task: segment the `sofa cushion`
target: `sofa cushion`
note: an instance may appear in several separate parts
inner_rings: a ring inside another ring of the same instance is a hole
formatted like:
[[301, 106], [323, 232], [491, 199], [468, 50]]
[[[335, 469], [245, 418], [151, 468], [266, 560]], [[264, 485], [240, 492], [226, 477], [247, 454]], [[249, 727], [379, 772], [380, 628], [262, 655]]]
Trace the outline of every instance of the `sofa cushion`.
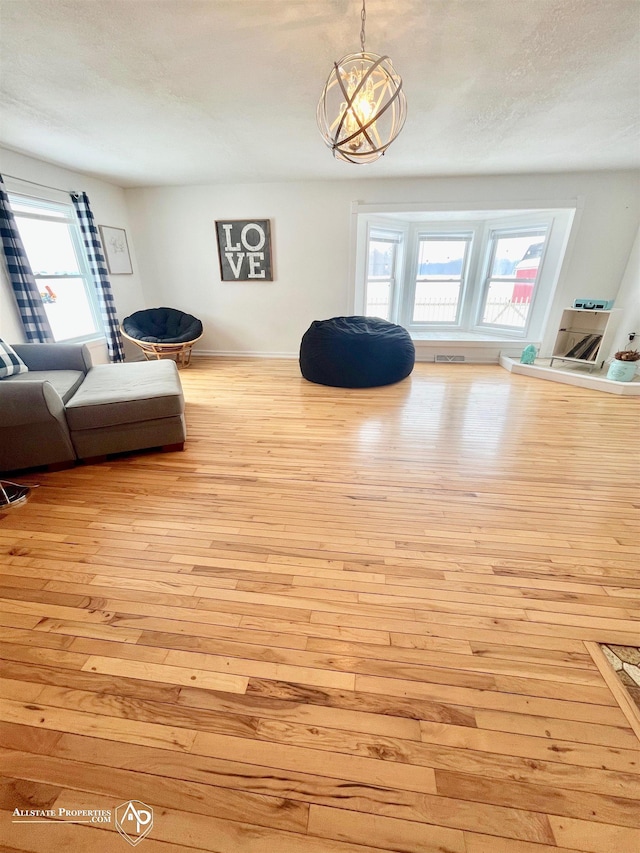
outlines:
[[12, 347], [0, 339], [0, 379], [2, 379], [27, 372], [28, 368]]
[[6, 382], [41, 382], [46, 381], [50, 383], [61, 398], [64, 403], [69, 400], [81, 384], [84, 378], [84, 373], [76, 370], [63, 370], [41, 371], [29, 370], [28, 372], [9, 377]]
[[168, 359], [163, 361], [101, 365], [95, 366], [89, 370], [82, 384], [66, 406], [66, 419], [71, 430], [94, 429], [170, 417], [183, 414], [184, 400], [176, 364]]
[[14, 344], [13, 347], [16, 353], [22, 360], [30, 371], [74, 370], [86, 373], [92, 365], [91, 351], [86, 344], [42, 343], [30, 343], [26, 344]]

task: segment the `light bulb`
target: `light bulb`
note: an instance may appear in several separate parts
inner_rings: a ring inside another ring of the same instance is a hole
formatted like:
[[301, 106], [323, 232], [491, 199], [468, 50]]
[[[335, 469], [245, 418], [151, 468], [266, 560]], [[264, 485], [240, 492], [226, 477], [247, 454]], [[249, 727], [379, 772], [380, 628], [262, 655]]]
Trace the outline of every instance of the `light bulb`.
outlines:
[[[370, 76], [365, 79], [364, 85], [358, 90], [362, 80], [363, 71], [353, 68], [347, 82], [347, 90], [351, 103], [346, 116], [345, 125], [346, 137], [358, 133], [348, 144], [349, 149], [354, 152], [359, 150], [365, 142], [365, 138], [362, 132], [358, 132], [362, 126], [367, 124], [374, 112], [374, 89], [373, 82]], [[341, 107], [341, 111], [347, 110], [346, 101]], [[353, 96], [356, 91], [355, 99]]]

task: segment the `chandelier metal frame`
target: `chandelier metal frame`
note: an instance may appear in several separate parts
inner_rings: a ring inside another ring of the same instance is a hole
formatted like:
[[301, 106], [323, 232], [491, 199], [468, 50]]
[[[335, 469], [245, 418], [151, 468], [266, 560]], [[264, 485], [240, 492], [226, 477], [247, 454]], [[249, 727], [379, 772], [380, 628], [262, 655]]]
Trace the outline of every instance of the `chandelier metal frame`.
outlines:
[[[334, 65], [325, 85], [318, 104], [317, 117], [318, 126], [327, 146], [331, 149], [335, 157], [353, 163], [368, 163], [379, 159], [402, 130], [406, 117], [406, 100], [401, 77], [397, 74], [389, 57], [366, 52], [365, 47], [366, 0], [363, 0], [361, 14], [360, 53], [347, 55]], [[363, 115], [370, 110], [372, 115]]]

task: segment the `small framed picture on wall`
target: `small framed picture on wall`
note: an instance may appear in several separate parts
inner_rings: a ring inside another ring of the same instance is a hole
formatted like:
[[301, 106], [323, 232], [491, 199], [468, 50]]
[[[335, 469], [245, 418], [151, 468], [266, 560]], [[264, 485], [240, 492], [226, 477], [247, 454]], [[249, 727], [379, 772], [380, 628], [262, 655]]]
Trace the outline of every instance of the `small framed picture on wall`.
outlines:
[[216, 229], [221, 277], [222, 281], [273, 281], [270, 220], [255, 220], [232, 220], [216, 221]]
[[101, 240], [104, 251], [109, 273], [113, 275], [122, 274], [132, 274], [133, 271], [128, 246], [126, 233], [124, 229], [113, 227], [100, 225], [99, 227]]

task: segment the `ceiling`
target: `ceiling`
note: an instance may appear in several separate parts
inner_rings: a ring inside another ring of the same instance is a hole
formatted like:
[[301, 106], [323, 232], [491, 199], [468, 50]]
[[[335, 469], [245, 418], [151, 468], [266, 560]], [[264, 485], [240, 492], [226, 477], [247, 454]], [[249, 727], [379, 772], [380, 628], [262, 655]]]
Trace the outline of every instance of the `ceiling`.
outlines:
[[315, 121], [316, 102], [334, 60], [359, 49], [360, 0], [0, 0], [1, 121], [0, 145], [126, 186], [235, 182], [461, 175], [627, 168], [640, 167], [640, 3], [636, 0], [367, 0], [367, 50], [390, 55], [403, 78], [409, 113], [404, 130], [381, 160], [371, 165], [352, 165], [334, 160], [320, 137]]

